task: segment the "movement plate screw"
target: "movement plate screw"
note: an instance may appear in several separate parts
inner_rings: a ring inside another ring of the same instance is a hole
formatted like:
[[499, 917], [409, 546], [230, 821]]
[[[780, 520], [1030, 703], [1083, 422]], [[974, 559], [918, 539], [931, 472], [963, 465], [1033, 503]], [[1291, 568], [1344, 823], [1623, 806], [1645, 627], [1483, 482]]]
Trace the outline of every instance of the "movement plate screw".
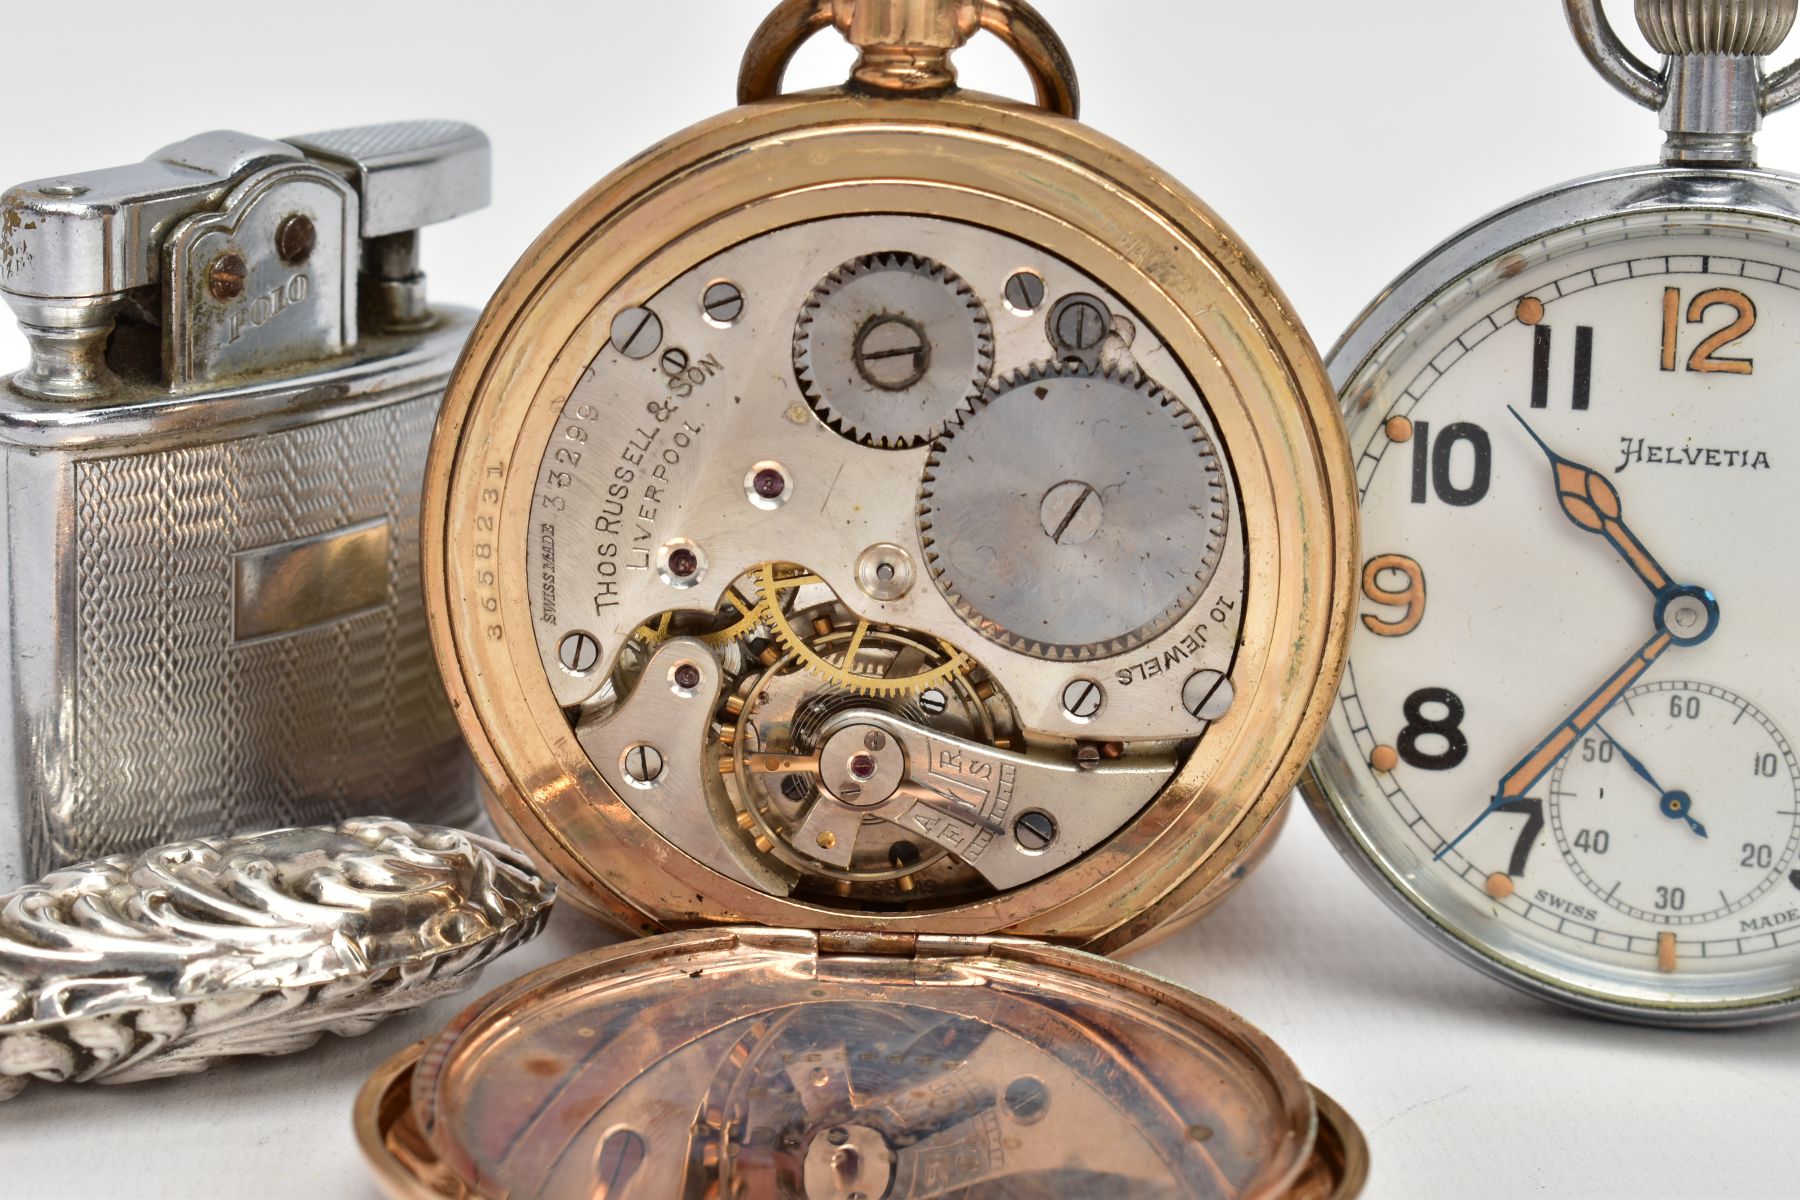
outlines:
[[243, 294], [247, 268], [244, 260], [239, 254], [227, 252], [218, 257], [211, 266], [208, 279], [209, 291], [215, 299], [225, 303]]
[[291, 266], [297, 266], [306, 262], [314, 251], [317, 241], [317, 232], [314, 222], [305, 214], [294, 214], [284, 219], [278, 228], [276, 236], [276, 249], [281, 261]]
[[652, 786], [661, 778], [665, 767], [664, 756], [657, 747], [641, 742], [627, 750], [623, 759], [623, 771], [628, 781], [638, 787], [647, 788]]
[[1078, 678], [1067, 684], [1062, 692], [1062, 702], [1065, 713], [1071, 718], [1082, 721], [1090, 720], [1099, 713], [1104, 702], [1104, 692], [1100, 684], [1090, 679]]
[[580, 674], [591, 671], [599, 659], [599, 644], [590, 634], [577, 631], [565, 635], [559, 642], [558, 657], [562, 666], [571, 671]]
[[1195, 672], [1182, 686], [1182, 705], [1190, 715], [1202, 720], [1211, 721], [1219, 719], [1230, 709], [1235, 697], [1234, 689], [1228, 678], [1218, 671], [1209, 669]]
[[1049, 814], [1039, 810], [1031, 810], [1020, 816], [1014, 827], [1015, 838], [1023, 849], [1030, 852], [1042, 852], [1055, 841], [1057, 834], [1057, 824]]
[[653, 311], [644, 307], [632, 307], [615, 316], [610, 328], [610, 342], [615, 349], [629, 359], [642, 359], [654, 352], [661, 343], [663, 333], [661, 321]]
[[720, 281], [712, 284], [704, 292], [702, 303], [704, 315], [715, 325], [727, 327], [736, 322], [744, 313], [745, 303], [742, 291], [734, 282]]
[[1034, 271], [1020, 271], [1011, 276], [1004, 287], [1003, 296], [1005, 302], [1017, 315], [1028, 316], [1040, 306], [1046, 294], [1046, 286], [1043, 279]]

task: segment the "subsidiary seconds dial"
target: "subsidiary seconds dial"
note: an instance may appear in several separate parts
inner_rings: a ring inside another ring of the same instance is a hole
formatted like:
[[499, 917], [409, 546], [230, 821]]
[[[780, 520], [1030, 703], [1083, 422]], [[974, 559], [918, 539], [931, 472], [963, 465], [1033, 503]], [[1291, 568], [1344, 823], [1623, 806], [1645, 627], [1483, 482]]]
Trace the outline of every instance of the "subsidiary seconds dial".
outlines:
[[1550, 822], [1559, 850], [1576, 876], [1607, 905], [1631, 917], [1670, 927], [1715, 921], [1747, 907], [1781, 883], [1800, 849], [1800, 765], [1781, 730], [1749, 701], [1710, 683], [1666, 681], [1636, 685], [1556, 769], [1550, 787]]

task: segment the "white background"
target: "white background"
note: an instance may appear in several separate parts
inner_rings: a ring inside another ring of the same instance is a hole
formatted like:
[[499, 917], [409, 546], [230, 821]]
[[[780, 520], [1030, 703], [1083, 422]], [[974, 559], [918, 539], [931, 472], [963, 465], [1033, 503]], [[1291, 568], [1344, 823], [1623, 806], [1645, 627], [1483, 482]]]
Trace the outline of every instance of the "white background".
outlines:
[[[1235, 1008], [1277, 1038], [1310, 1078], [1342, 1102], [1370, 1135], [1374, 1197], [1768, 1197], [1800, 1193], [1800, 1026], [1710, 1034], [1632, 1030], [1560, 1012], [1487, 981], [1414, 935], [1351, 874], [1300, 810], [1268, 862], [1219, 913], [1136, 960]], [[1573, 47], [1556, 0], [1284, 0], [1041, 0], [1081, 68], [1087, 121], [1145, 153], [1219, 209], [1263, 259], [1325, 347], [1389, 278], [1445, 235], [1500, 203], [1565, 178], [1654, 158], [1656, 121], [1599, 82]], [[730, 104], [739, 50], [764, 10], [761, 0], [552, 3], [527, 0], [288, 0], [222, 9], [205, 19], [130, 0], [6, 6], [7, 114], [0, 183], [129, 162], [187, 134], [224, 126], [269, 136], [410, 117], [458, 117], [481, 125], [495, 142], [494, 207], [426, 235], [426, 262], [437, 298], [481, 302], [534, 235], [600, 175], [657, 139]], [[116, 1089], [35, 1087], [0, 1111], [0, 1197], [372, 1196], [348, 1123], [355, 1088], [381, 1059], [448, 1020], [453, 1002], [290, 1059], [235, 1065], [204, 1078]], [[489, 984], [597, 940], [567, 912], [543, 940], [493, 969]], [[1023, 95], [1024, 77], [995, 46], [962, 55], [965, 83]], [[1762, 141], [1765, 164], [1800, 169], [1800, 113], [1777, 118]], [[821, 45], [803, 57], [796, 81], [810, 86], [842, 77], [842, 47]], [[0, 362], [23, 363], [23, 341], [0, 332]]]

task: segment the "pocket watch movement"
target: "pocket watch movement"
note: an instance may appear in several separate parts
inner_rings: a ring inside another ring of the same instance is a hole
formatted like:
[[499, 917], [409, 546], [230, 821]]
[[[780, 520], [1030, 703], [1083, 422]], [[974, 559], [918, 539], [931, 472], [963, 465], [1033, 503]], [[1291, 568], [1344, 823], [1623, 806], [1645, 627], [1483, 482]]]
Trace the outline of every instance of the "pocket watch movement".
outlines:
[[[1275, 288], [1218, 218], [1136, 156], [1075, 121], [1076, 81], [1056, 35], [1022, 4], [791, 1], [756, 34], [740, 77], [740, 108], [665, 142], [604, 180], [537, 240], [492, 302], [455, 378], [427, 473], [428, 608], [451, 698], [494, 792], [497, 819], [603, 921], [634, 934], [728, 922], [975, 936], [1009, 931], [1106, 951], [1216, 900], [1263, 835], [1301, 766], [1336, 681], [1354, 570], [1348, 459], [1315, 353]], [[948, 55], [983, 27], [1011, 43], [1039, 87], [1036, 105], [957, 90]], [[847, 87], [783, 96], [784, 65], [807, 35], [836, 26], [862, 53]]]
[[1610, 82], [1662, 115], [1663, 164], [1580, 179], [1519, 202], [1458, 234], [1403, 275], [1345, 336], [1331, 359], [1351, 433], [1364, 526], [1360, 611], [1347, 670], [1308, 784], [1310, 799], [1349, 858], [1401, 912], [1478, 966], [1535, 993], [1628, 1021], [1726, 1024], [1800, 1014], [1800, 769], [1787, 732], [1800, 726], [1800, 686], [1781, 594], [1794, 565], [1775, 531], [1800, 498], [1789, 395], [1800, 361], [1800, 178], [1755, 165], [1753, 136], [1763, 116], [1800, 99], [1800, 69], [1762, 70], [1795, 21], [1794, 0], [1638, 0], [1639, 26], [1667, 62], [1659, 71], [1630, 56], [1595, 0], [1568, 0], [1576, 39]]
[[[1031, 8], [1010, 0], [787, 0], [760, 27], [743, 62], [737, 109], [666, 141], [599, 183], [532, 246], [488, 308], [452, 384], [427, 471], [427, 606], [451, 702], [491, 787], [496, 823], [565, 885], [561, 895], [621, 932], [659, 936], [547, 967], [372, 1079], [358, 1114], [365, 1151], [394, 1195], [825, 1196], [1350, 1196], [1361, 1188], [1364, 1153], [1356, 1129], [1237, 1017], [1084, 951], [1115, 949], [1214, 904], [1264, 849], [1336, 686], [1353, 582], [1353, 514], [1343, 430], [1316, 351], [1260, 268], [1215, 216], [1139, 158], [1076, 122], [1076, 82], [1061, 43]], [[959, 91], [948, 56], [982, 28], [1017, 50], [1038, 89], [1034, 106]], [[835, 26], [861, 53], [846, 87], [783, 96], [784, 66], [808, 35]]]

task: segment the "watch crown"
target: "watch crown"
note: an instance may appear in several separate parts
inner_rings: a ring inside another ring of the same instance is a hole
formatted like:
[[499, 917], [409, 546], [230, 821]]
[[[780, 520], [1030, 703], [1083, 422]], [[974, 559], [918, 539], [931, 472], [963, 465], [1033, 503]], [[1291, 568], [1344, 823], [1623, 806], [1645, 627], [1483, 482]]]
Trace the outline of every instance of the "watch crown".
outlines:
[[1670, 57], [1698, 54], [1769, 56], [1779, 47], [1794, 25], [1800, 0], [1636, 0], [1636, 16], [1643, 34], [1657, 52]]

